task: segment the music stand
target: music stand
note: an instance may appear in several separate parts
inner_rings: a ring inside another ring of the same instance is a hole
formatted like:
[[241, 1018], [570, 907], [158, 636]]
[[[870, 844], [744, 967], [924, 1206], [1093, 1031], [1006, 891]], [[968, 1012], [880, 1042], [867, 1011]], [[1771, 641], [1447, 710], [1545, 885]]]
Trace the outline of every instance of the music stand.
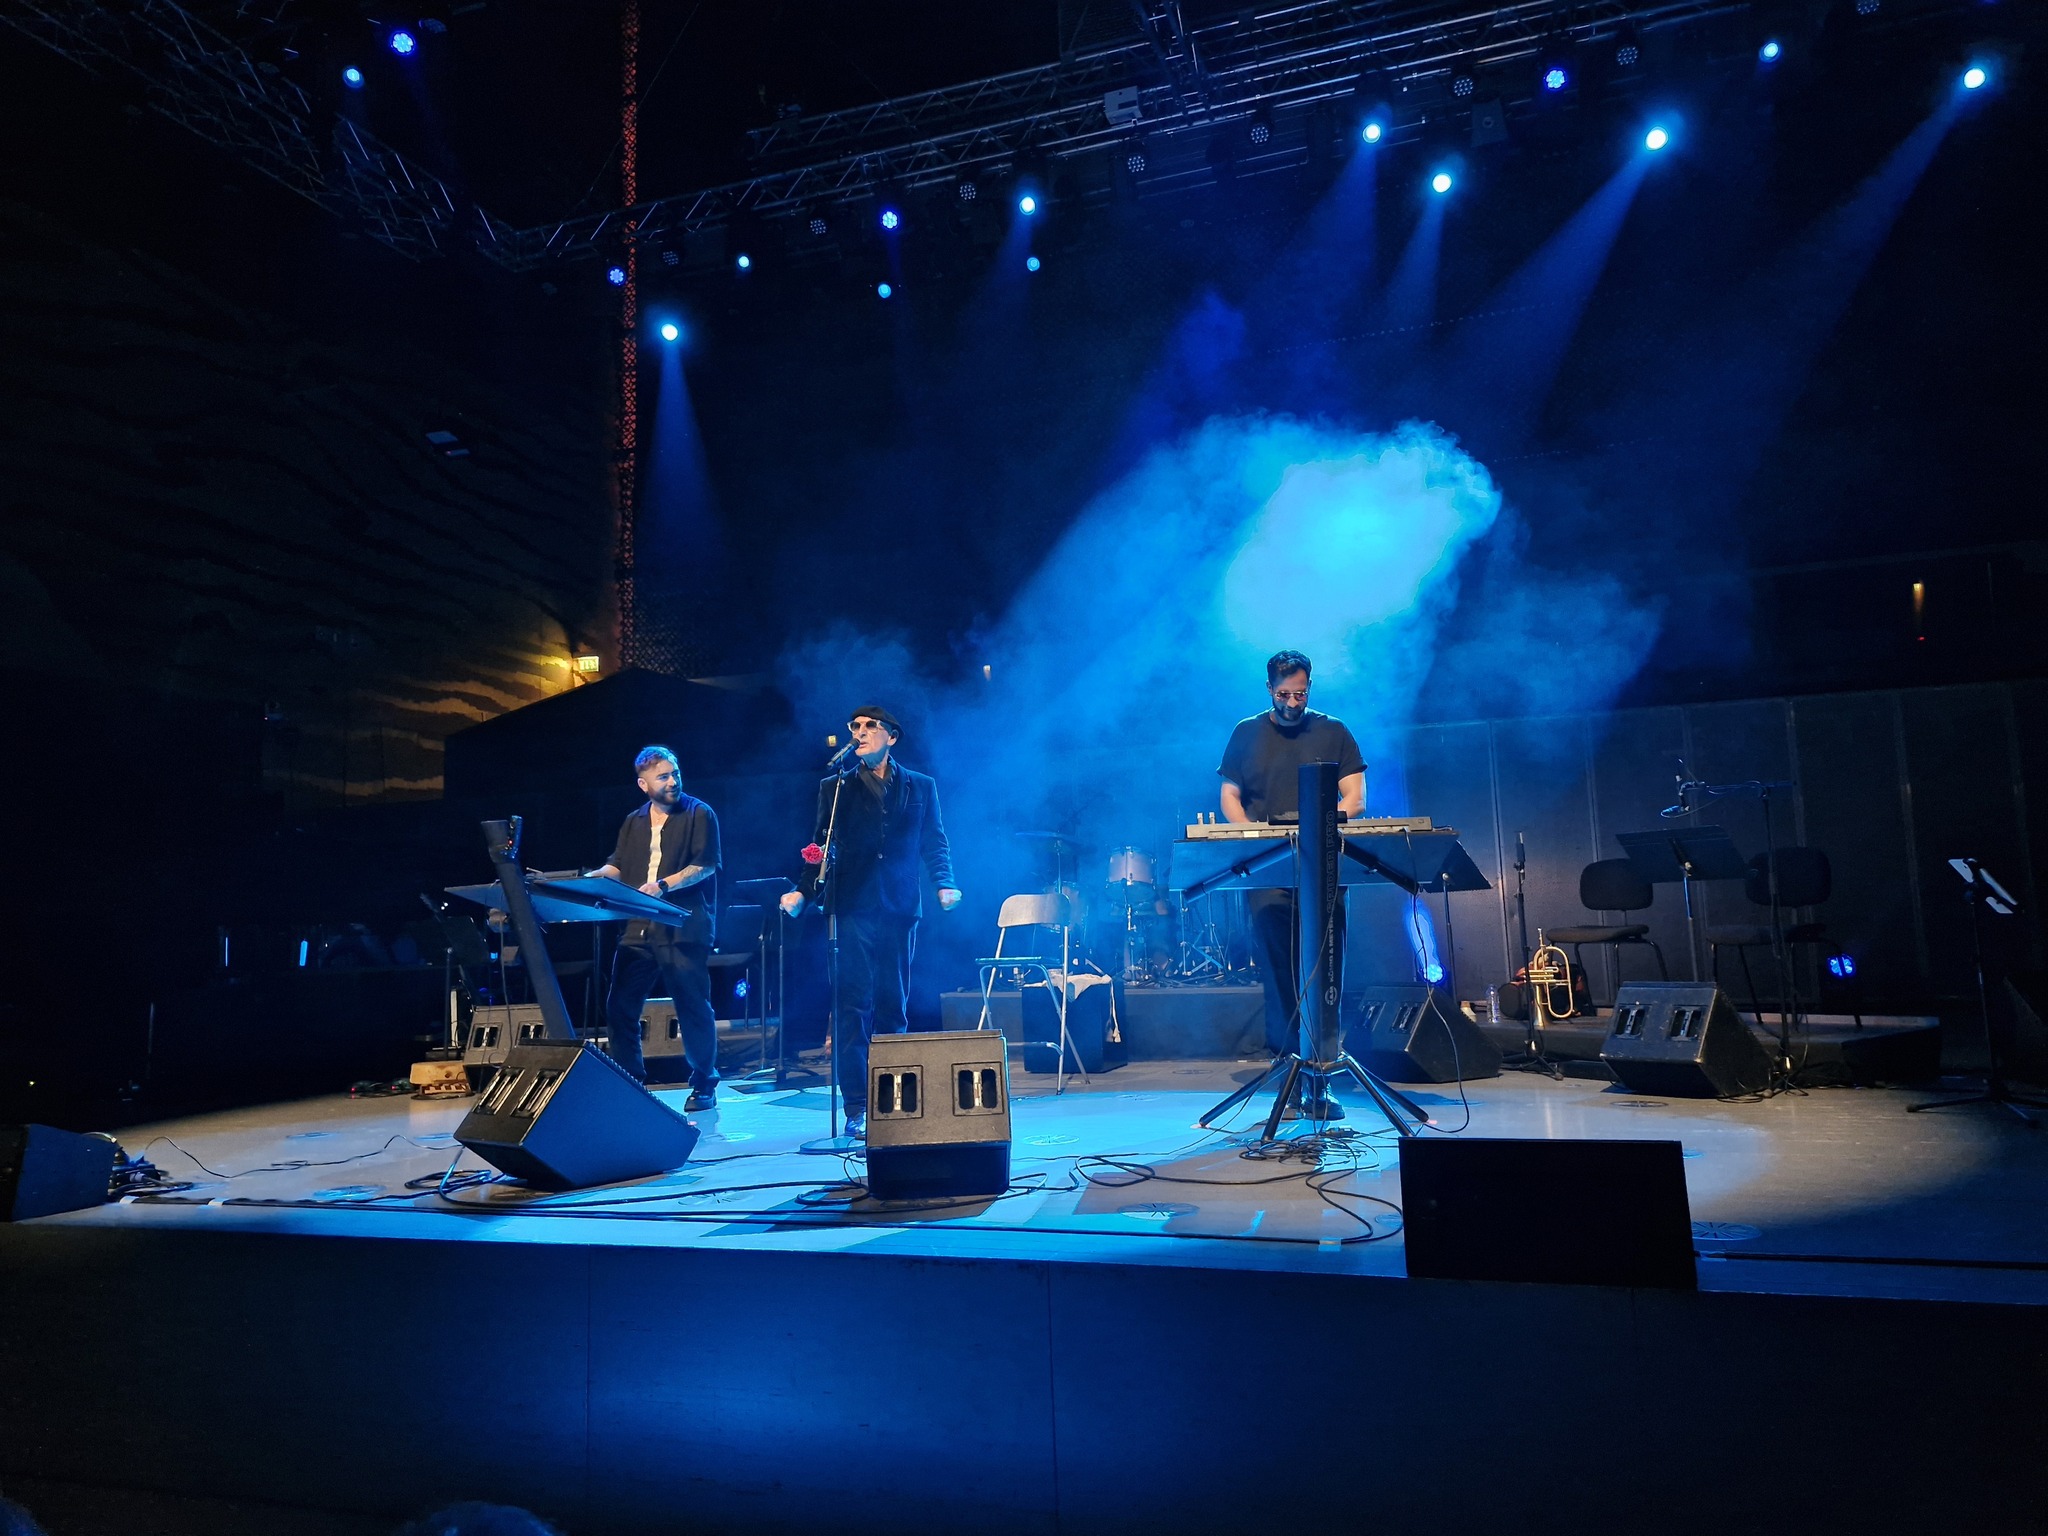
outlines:
[[1651, 884], [1680, 882], [1683, 886], [1692, 977], [1695, 983], [1701, 978], [1697, 918], [1692, 894], [1694, 883], [1707, 880], [1742, 879], [1748, 874], [1747, 865], [1726, 829], [1719, 827], [1671, 827], [1653, 831], [1617, 834], [1617, 839], [1631, 863]]
[[1990, 1013], [1982, 939], [1982, 912], [1987, 908], [1996, 916], [2012, 916], [2019, 908], [2019, 902], [1975, 858], [1953, 858], [1948, 861], [1965, 883], [1965, 897], [1970, 909], [1974, 967], [1981, 1014], [1984, 1022], [1988, 1057], [1985, 1092], [1907, 1105], [1908, 1113], [1982, 1103], [2002, 1106], [2031, 1128], [2038, 1123], [2025, 1107], [2048, 1109], [2048, 1101], [2012, 1092], [2006, 1080], [1996, 1030]]

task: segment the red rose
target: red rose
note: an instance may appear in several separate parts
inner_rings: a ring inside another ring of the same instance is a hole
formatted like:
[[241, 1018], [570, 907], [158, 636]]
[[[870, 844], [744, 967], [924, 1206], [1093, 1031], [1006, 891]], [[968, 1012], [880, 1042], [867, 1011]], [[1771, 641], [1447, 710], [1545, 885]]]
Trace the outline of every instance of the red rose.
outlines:
[[801, 851], [801, 857], [807, 864], [815, 866], [822, 864], [824, 856], [823, 849], [815, 843], [806, 845]]

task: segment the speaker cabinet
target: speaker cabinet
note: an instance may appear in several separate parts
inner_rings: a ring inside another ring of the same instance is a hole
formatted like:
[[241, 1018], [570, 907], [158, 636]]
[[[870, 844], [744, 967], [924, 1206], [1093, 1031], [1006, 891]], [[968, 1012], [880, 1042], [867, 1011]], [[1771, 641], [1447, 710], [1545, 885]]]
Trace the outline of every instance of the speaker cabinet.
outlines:
[[1502, 1069], [1502, 1054], [1480, 1029], [1437, 990], [1421, 985], [1376, 987], [1363, 990], [1354, 1002], [1352, 1018], [1342, 1037], [1345, 1050], [1364, 1067], [1388, 1081], [1400, 1083], [1441, 1083], [1497, 1077]]
[[1756, 1093], [1768, 1086], [1772, 1073], [1771, 1055], [1715, 985], [1693, 983], [1631, 983], [1619, 989], [1600, 1056], [1621, 1084], [1632, 1091], [1675, 1097], [1728, 1097]]
[[117, 1150], [114, 1143], [102, 1137], [81, 1135], [38, 1124], [0, 1125], [0, 1220], [22, 1220], [105, 1204]]
[[1012, 1129], [1007, 1077], [1007, 1046], [1002, 1034], [991, 1030], [876, 1035], [870, 1047], [867, 1123], [867, 1186], [874, 1198], [887, 1200], [1000, 1194], [1009, 1187]]
[[545, 1022], [538, 1004], [481, 1005], [474, 1009], [464, 1040], [463, 1062], [466, 1067], [497, 1067], [503, 1064], [511, 1050], [520, 1045], [546, 1039]]
[[655, 996], [644, 1004], [639, 1023], [646, 1080], [651, 1083], [680, 1083], [688, 1080], [690, 1073], [682, 1039], [680, 1023], [673, 999]]
[[456, 1139], [496, 1168], [544, 1189], [563, 1190], [616, 1182], [665, 1172], [685, 1164], [698, 1138], [699, 1129], [654, 1096], [597, 1049], [561, 1042], [540, 1042], [515, 1047], [456, 1131]]
[[1682, 1147], [1677, 1141], [1482, 1139], [1462, 1137], [1404, 1137], [1399, 1148], [1406, 1262], [1409, 1277], [1695, 1289], [1697, 1282]]
[[[1084, 1068], [1090, 1074], [1105, 1071], [1109, 1052], [1110, 1002], [1114, 985], [1109, 979], [1077, 975], [1075, 992], [1069, 1003], [1066, 1072], [1073, 1073]], [[1021, 989], [1021, 1018], [1025, 1041], [1022, 1051], [1024, 1071], [1034, 1074], [1053, 1074], [1059, 1065], [1059, 1023], [1055, 992], [1051, 988], [1030, 986]]]

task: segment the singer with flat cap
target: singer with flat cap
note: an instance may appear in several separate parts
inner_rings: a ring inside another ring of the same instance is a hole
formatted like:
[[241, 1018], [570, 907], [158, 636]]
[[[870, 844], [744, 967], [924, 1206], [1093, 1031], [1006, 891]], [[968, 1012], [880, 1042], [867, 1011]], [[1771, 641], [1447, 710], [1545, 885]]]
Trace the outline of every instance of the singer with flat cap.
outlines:
[[[819, 786], [813, 843], [804, 855], [813, 865], [809, 901], [824, 900], [838, 919], [839, 946], [836, 985], [839, 1079], [847, 1110], [849, 1136], [865, 1136], [869, 1045], [875, 1034], [906, 1031], [908, 982], [917, 926], [922, 914], [922, 875], [930, 875], [941, 909], [951, 911], [960, 901], [934, 779], [896, 761], [891, 753], [902, 731], [894, 714], [875, 704], [854, 709], [848, 721], [849, 741]], [[808, 897], [799, 889], [781, 897], [782, 908], [793, 916], [803, 911]]]

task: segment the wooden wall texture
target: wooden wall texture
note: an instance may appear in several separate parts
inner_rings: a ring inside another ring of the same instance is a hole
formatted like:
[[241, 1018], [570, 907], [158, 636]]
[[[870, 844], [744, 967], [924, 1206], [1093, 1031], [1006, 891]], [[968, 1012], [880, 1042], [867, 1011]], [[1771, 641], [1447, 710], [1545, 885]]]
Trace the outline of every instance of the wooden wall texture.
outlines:
[[[0, 203], [0, 612], [7, 670], [78, 691], [81, 709], [108, 687], [261, 710], [261, 782], [294, 807], [439, 793], [445, 735], [569, 686], [565, 657], [586, 646], [612, 657], [616, 625], [610, 606], [611, 517], [605, 494], [600, 430], [558, 418], [367, 327], [362, 346], [320, 345], [143, 255], [94, 245], [42, 215]], [[423, 439], [434, 428], [454, 429], [474, 448], [470, 458], [442, 458]]]

